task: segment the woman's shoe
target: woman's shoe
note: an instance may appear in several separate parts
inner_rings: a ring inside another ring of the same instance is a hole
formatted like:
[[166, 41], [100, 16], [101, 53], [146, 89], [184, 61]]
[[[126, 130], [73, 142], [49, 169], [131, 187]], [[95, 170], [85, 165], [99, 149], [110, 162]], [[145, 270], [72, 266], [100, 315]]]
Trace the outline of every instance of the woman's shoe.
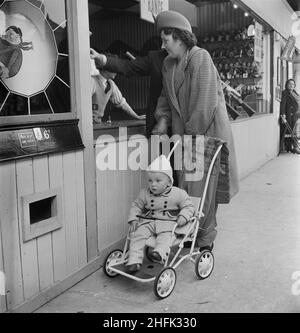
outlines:
[[212, 251], [214, 247], [214, 243], [210, 244], [212, 245], [207, 245], [199, 248], [199, 252], [201, 252], [205, 250], [207, 250]]

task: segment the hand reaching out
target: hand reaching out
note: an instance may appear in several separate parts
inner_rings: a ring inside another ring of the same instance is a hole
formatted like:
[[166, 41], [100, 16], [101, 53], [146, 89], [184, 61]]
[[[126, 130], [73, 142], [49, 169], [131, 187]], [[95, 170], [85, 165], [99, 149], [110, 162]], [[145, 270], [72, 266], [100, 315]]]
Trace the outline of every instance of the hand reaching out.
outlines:
[[91, 48], [90, 49], [90, 57], [91, 59], [95, 59], [97, 66], [100, 67], [100, 68], [105, 66], [107, 61], [107, 59], [105, 55], [103, 54], [98, 53], [98, 52]]

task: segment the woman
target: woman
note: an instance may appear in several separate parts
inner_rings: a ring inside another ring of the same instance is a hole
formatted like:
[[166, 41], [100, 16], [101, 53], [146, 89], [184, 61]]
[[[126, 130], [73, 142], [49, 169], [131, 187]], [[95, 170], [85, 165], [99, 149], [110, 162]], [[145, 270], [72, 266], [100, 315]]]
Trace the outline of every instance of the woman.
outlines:
[[297, 120], [300, 116], [300, 98], [299, 94], [295, 90], [296, 85], [294, 79], [288, 79], [285, 85], [285, 89], [282, 93], [282, 97], [280, 107], [280, 115], [282, 116], [281, 120], [280, 131], [280, 151], [282, 148], [284, 143], [287, 152], [300, 153], [299, 148], [294, 144], [294, 140], [290, 137], [284, 138], [286, 133], [287, 128], [285, 122], [287, 122], [291, 129], [294, 129], [295, 124]]
[[[165, 134], [170, 124], [172, 128], [172, 134], [187, 135], [203, 135], [218, 138], [226, 142], [229, 153], [229, 199], [238, 192], [238, 181], [236, 159], [230, 123], [227, 113], [225, 101], [218, 73], [208, 52], [196, 46], [197, 40], [192, 31], [189, 21], [182, 14], [172, 11], [163, 11], [156, 18], [157, 29], [162, 39], [163, 46], [168, 53], [163, 66], [163, 89], [155, 113], [158, 123], [152, 134]], [[205, 218], [201, 227], [203, 230], [198, 233], [197, 244], [200, 248], [207, 248], [211, 249], [216, 235], [216, 212], [218, 201], [215, 194], [219, 175], [214, 175], [210, 184], [204, 207]], [[203, 182], [186, 182], [180, 172], [178, 181], [179, 187], [186, 189], [190, 196], [201, 196], [203, 189]]]

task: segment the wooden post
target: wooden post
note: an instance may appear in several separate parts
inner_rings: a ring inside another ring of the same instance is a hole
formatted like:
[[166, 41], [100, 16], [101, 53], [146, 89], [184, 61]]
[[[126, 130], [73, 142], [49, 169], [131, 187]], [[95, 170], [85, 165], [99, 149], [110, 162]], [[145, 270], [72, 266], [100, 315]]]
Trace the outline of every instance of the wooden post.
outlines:
[[90, 65], [90, 55], [88, 4], [88, 0], [73, 0], [68, 2], [70, 9], [71, 16], [69, 22], [71, 29], [69, 29], [70, 51], [71, 51], [70, 64], [71, 68], [70, 73], [73, 85], [72, 106], [75, 110], [76, 114], [79, 119], [79, 128], [81, 132], [83, 143], [85, 147], [84, 152], [84, 171], [85, 193], [86, 215], [87, 237], [87, 256], [89, 261], [96, 257], [98, 254], [97, 229], [96, 204], [96, 182], [95, 157], [93, 137], [92, 106], [91, 98]]

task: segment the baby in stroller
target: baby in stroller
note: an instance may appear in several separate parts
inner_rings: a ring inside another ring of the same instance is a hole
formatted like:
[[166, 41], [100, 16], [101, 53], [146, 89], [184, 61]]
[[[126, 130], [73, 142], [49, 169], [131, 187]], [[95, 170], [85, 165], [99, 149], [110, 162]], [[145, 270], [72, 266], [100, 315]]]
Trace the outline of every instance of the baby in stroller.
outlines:
[[138, 271], [143, 263], [144, 251], [147, 239], [152, 235], [156, 235], [156, 244], [152, 252], [147, 253], [153, 261], [162, 262], [168, 257], [172, 240], [172, 231], [175, 222], [179, 227], [184, 225], [195, 215], [195, 209], [193, 203], [187, 193], [181, 189], [173, 186], [172, 168], [168, 159], [163, 154], [151, 163], [147, 170], [148, 188], [142, 189], [138, 197], [132, 204], [128, 219], [130, 226], [130, 241], [128, 255], [128, 259], [126, 268], [129, 273], [134, 273]]

